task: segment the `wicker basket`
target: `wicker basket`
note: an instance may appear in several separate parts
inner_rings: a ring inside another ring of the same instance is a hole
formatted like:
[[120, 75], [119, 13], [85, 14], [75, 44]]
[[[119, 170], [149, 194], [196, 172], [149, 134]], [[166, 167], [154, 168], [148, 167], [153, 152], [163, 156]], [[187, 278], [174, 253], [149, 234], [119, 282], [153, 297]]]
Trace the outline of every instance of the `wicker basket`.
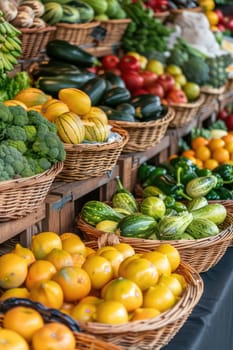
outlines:
[[45, 50], [47, 44], [51, 38], [54, 31], [55, 31], [56, 27], [51, 26], [47, 26], [44, 28], [39, 29], [37, 28], [21, 28], [20, 30], [22, 34], [20, 37], [22, 44], [21, 43], [22, 49], [22, 54], [21, 59], [29, 59], [38, 58], [39, 54], [44, 50]]
[[203, 104], [205, 99], [202, 93], [199, 98], [194, 102], [190, 103], [178, 104], [170, 104], [170, 105], [175, 111], [175, 116], [169, 125], [169, 127], [173, 128], [177, 128], [182, 127], [186, 125], [192, 121], [197, 115], [200, 108]]
[[96, 41], [96, 37], [98, 33], [98, 29], [99, 23], [98, 21], [93, 21], [95, 22], [92, 22], [77, 24], [57, 23], [55, 32], [53, 36], [53, 39], [63, 40], [67, 41], [71, 44], [78, 45], [84, 45], [92, 44]]
[[174, 9], [170, 9], [170, 13], [173, 14], [177, 15], [181, 14], [185, 11], [194, 12], [202, 12], [202, 8], [200, 7], [195, 7], [193, 8], [186, 8]]
[[58, 310], [54, 309], [50, 309], [37, 302], [34, 302], [28, 299], [10, 298], [1, 303], [0, 304], [0, 326], [3, 326], [4, 315], [6, 311], [14, 307], [18, 306], [22, 306], [32, 308], [39, 312], [43, 318], [45, 323], [58, 322], [63, 324], [69, 327], [75, 337], [76, 343], [76, 350], [121, 350], [121, 348], [116, 345], [102, 341], [102, 340], [98, 339], [92, 335], [85, 334], [81, 332], [79, 327], [75, 321], [70, 317], [62, 313]]
[[131, 21], [131, 19], [127, 18], [125, 19], [113, 19], [104, 21], [100, 21], [100, 25], [99, 23], [100, 28], [102, 28], [105, 33], [105, 35], [103, 35], [103, 40], [99, 40], [99, 45], [103, 46], [108, 45], [112, 45], [116, 43], [120, 42], [126, 30], [128, 25]]
[[218, 102], [218, 99], [225, 93], [227, 86], [228, 85], [225, 85], [219, 88], [214, 88], [207, 86], [202, 86], [201, 89], [202, 96], [203, 94], [205, 98], [203, 105], [203, 108], [207, 103], [207, 105], [213, 103], [213, 100]]
[[[207, 271], [219, 261], [225, 253], [226, 249], [231, 245], [233, 238], [233, 218], [232, 214], [228, 212], [226, 219], [220, 226], [222, 231], [216, 236], [201, 239], [191, 240], [171, 240], [167, 241], [125, 237], [121, 236], [119, 237], [120, 241], [132, 245], [136, 249], [142, 249], [152, 250], [157, 248], [159, 244], [168, 242], [176, 247], [180, 253], [183, 261], [191, 265], [196, 271], [201, 272]], [[96, 228], [86, 223], [79, 214], [77, 221], [77, 228], [83, 233], [86, 240], [95, 240], [104, 234], [104, 232], [96, 229]]]
[[[83, 331], [95, 335], [102, 340], [110, 342], [120, 346], [124, 349], [131, 350], [149, 350], [147, 349], [159, 350], [169, 342], [180, 329], [201, 297], [203, 290], [203, 283], [201, 278], [197, 272], [191, 267], [185, 263], [181, 263], [177, 271], [183, 275], [188, 284], [187, 288], [184, 292], [179, 301], [174, 307], [154, 318], [131, 322], [120, 325], [109, 325], [101, 323], [95, 323], [91, 322], [85, 323], [80, 322], [80, 326]], [[113, 234], [105, 234], [97, 241], [87, 242], [86, 245], [94, 249], [96, 249], [105, 245], [111, 245], [119, 242], [118, 237]], [[142, 253], [148, 251], [142, 247], [136, 249], [136, 253]]]
[[32, 212], [41, 206], [45, 199], [45, 198], [56, 175], [62, 170], [63, 164], [62, 162], [56, 162], [51, 169], [40, 174], [35, 175], [31, 177], [23, 178], [12, 180], [4, 181], [0, 182], [0, 222], [12, 220], [21, 218]]
[[165, 22], [168, 17], [169, 17], [170, 13], [169, 11], [165, 11], [163, 12], [158, 12], [154, 13], [154, 17], [159, 20], [163, 23]]
[[150, 148], [159, 143], [164, 136], [166, 132], [169, 125], [174, 117], [174, 110], [169, 107], [166, 116], [161, 119], [153, 121], [145, 122], [136, 122], [116, 121], [112, 121], [111, 124], [126, 129], [129, 135], [129, 139], [123, 149], [123, 152], [132, 152], [143, 151]]
[[110, 143], [96, 144], [79, 144], [75, 145], [69, 144], [65, 144], [66, 155], [66, 159], [64, 163], [63, 171], [56, 177], [66, 182], [70, 182], [74, 181], [87, 179], [93, 177], [105, 175], [107, 172], [112, 170], [116, 163], [122, 151], [124, 146], [128, 140], [128, 133], [123, 129], [113, 127], [111, 130], [118, 133], [121, 137], [121, 141], [115, 141]]

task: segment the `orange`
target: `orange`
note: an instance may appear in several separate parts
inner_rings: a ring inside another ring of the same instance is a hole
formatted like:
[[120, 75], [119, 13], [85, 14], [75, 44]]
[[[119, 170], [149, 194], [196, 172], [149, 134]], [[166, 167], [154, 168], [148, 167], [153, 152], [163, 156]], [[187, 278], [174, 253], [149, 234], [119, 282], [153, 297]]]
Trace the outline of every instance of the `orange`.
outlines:
[[70, 313], [70, 314], [76, 321], [89, 322], [93, 322], [95, 319], [96, 312], [96, 308], [97, 304], [86, 303], [82, 302], [84, 303], [80, 303], [73, 308]]
[[187, 283], [184, 277], [184, 276], [179, 273], [172, 273], [171, 276], [176, 277], [179, 281], [180, 282], [183, 289], [185, 289], [187, 287]]
[[217, 160], [210, 158], [211, 159], [207, 159], [204, 163], [204, 168], [211, 170], [212, 170], [218, 166], [219, 164]]
[[118, 278], [113, 280], [108, 283], [105, 289], [104, 294], [104, 300], [114, 300], [120, 302], [126, 307], [127, 311], [131, 311], [134, 310], [142, 305], [143, 299], [142, 291], [136, 283], [128, 279], [121, 277]]
[[85, 245], [78, 235], [71, 235], [68, 237], [63, 236], [62, 241], [62, 249], [70, 253], [71, 254], [79, 254], [84, 256], [85, 258], [86, 254], [86, 249]]
[[220, 163], [224, 163], [229, 161], [230, 159], [230, 155], [228, 151], [224, 148], [219, 148], [214, 150], [212, 155], [214, 159]]
[[22, 285], [26, 278], [28, 270], [27, 262], [26, 259], [25, 259], [18, 255], [14, 253], [8, 253], [1, 256], [0, 257], [0, 287], [4, 289], [19, 287]]
[[34, 333], [32, 339], [32, 346], [33, 350], [55, 350], [59, 349], [66, 350], [74, 350], [76, 342], [75, 337], [72, 331], [65, 325], [61, 323], [55, 322], [45, 324], [45, 325]]
[[98, 249], [97, 249], [95, 254], [97, 255], [101, 255], [103, 252], [110, 251], [117, 251], [117, 249], [112, 246], [106, 246], [102, 247]]
[[160, 284], [155, 285], [157, 286], [151, 287], [144, 293], [143, 307], [154, 308], [161, 312], [163, 312], [169, 309], [173, 306], [174, 306], [177, 300], [177, 299], [170, 289], [167, 286]]
[[217, 13], [214, 12], [214, 11], [208, 10], [210, 11], [206, 11], [205, 14], [211, 26], [217, 25], [219, 21], [219, 19]]
[[50, 262], [46, 260], [37, 260], [31, 265], [30, 265], [25, 283], [26, 287], [30, 290], [33, 286], [42, 281], [51, 279], [54, 274], [56, 273], [56, 269], [54, 265]]
[[68, 303], [64, 302], [61, 307], [60, 310], [60, 311], [69, 315], [71, 314], [71, 311], [75, 305], [72, 303]]
[[64, 301], [69, 302], [71, 302], [79, 300], [88, 295], [91, 289], [91, 281], [86, 271], [81, 268], [68, 266], [69, 267], [65, 267], [60, 270], [53, 276], [53, 280], [58, 283], [61, 287], [63, 291], [64, 297]]
[[233, 134], [227, 133], [229, 134], [227, 134], [223, 136], [222, 135], [222, 140], [226, 143], [233, 143]]
[[1, 301], [5, 300], [9, 298], [29, 298], [29, 290], [28, 292], [27, 288], [21, 287], [17, 288], [12, 288], [7, 290], [1, 295], [0, 299]]
[[17, 306], [10, 309], [6, 312], [4, 317], [3, 324], [4, 328], [6, 328], [14, 331], [21, 335], [25, 340], [29, 342], [31, 340], [33, 333], [44, 325], [44, 322], [42, 317], [39, 312], [32, 308], [28, 307], [21, 306]]
[[83, 255], [79, 254], [70, 254], [72, 258], [73, 262], [73, 266], [81, 267], [85, 261], [86, 258]]
[[158, 248], [156, 249], [157, 251], [166, 255], [170, 263], [172, 272], [176, 270], [180, 264], [181, 259], [180, 254], [176, 247], [172, 246], [173, 245], [166, 243], [162, 243], [164, 244], [160, 244]]
[[123, 260], [119, 267], [118, 271], [118, 275], [121, 276], [123, 274], [126, 267], [128, 263], [135, 259], [139, 259], [141, 256], [141, 254], [135, 254], [133, 255], [128, 257]]
[[190, 155], [191, 156], [185, 157], [187, 158], [193, 162], [195, 165], [196, 163], [196, 158], [195, 157]]
[[118, 276], [118, 270], [120, 265], [124, 258], [120, 251], [119, 252], [116, 248], [115, 250], [109, 250], [104, 251], [99, 255], [107, 259], [111, 264], [113, 272], [113, 278], [119, 277]]
[[147, 252], [142, 255], [143, 258], [147, 259], [153, 263], [157, 269], [159, 276], [162, 274], [167, 274], [167, 275], [171, 274], [171, 265], [168, 259], [167, 255], [164, 254], [158, 251], [149, 251], [151, 252]]
[[92, 295], [89, 295], [83, 298], [79, 301], [79, 305], [81, 303], [96, 304], [100, 303], [103, 300], [97, 297]]
[[161, 275], [158, 284], [164, 285], [168, 287], [172, 292], [175, 296], [179, 297], [182, 293], [183, 289], [181, 284], [179, 280], [174, 276], [168, 275], [170, 276], [165, 275]]
[[17, 243], [12, 253], [14, 253], [20, 256], [26, 260], [28, 266], [35, 261], [35, 257], [32, 251], [28, 248], [23, 247], [21, 244]]
[[86, 257], [92, 254], [95, 254], [95, 250], [90, 247], [86, 246], [86, 254], [85, 255]]
[[96, 322], [98, 322], [108, 324], [120, 324], [127, 323], [128, 321], [128, 315], [127, 311], [125, 307], [121, 302], [112, 300], [108, 300], [110, 301], [104, 301], [96, 306]]
[[182, 154], [183, 157], [187, 157], [188, 158], [190, 156], [195, 156], [195, 154], [194, 150], [190, 149], [183, 151]]
[[87, 258], [82, 267], [87, 273], [89, 275], [91, 282], [92, 288], [96, 289], [100, 289], [108, 282], [113, 278], [113, 269], [111, 263], [105, 258], [101, 256], [93, 255], [92, 255]]
[[203, 161], [199, 159], [196, 159], [195, 165], [196, 164], [198, 168], [202, 169], [203, 167]]
[[29, 346], [25, 339], [20, 335], [16, 332], [11, 330], [5, 329], [0, 329], [0, 350], [29, 350]]
[[49, 308], [56, 308], [58, 309], [62, 307], [64, 297], [63, 296], [63, 292], [61, 286], [57, 283], [54, 281], [50, 280], [48, 281], [44, 281], [39, 284], [38, 284], [33, 287], [32, 288], [30, 292], [30, 298], [34, 301], [39, 302], [48, 307]]
[[211, 154], [211, 153], [208, 147], [206, 146], [200, 146], [196, 148], [195, 154], [196, 158], [200, 159], [201, 161], [205, 161], [210, 158]]
[[233, 153], [233, 142], [230, 142], [226, 143], [224, 148], [230, 153]]
[[232, 165], [233, 165], [233, 160], [230, 160], [226, 163]]
[[159, 315], [160, 313], [159, 311], [153, 308], [139, 308], [134, 311], [132, 316], [130, 320], [130, 321], [134, 321], [146, 319], [153, 318]]
[[42, 232], [38, 234], [33, 236], [32, 237], [31, 248], [33, 253], [37, 260], [38, 259], [44, 259], [47, 254], [53, 249], [55, 248], [62, 249], [62, 245], [60, 237], [54, 232]]
[[194, 138], [191, 142], [192, 149], [195, 150], [199, 147], [202, 146], [206, 146], [208, 144], [208, 140], [205, 138], [201, 136], [197, 136], [199, 137]]
[[66, 251], [62, 249], [55, 248], [44, 258], [49, 261], [55, 266], [56, 270], [58, 270], [66, 266], [72, 266], [73, 264], [73, 259], [71, 255]]
[[150, 261], [148, 259], [140, 258], [139, 259], [135, 259], [128, 263], [123, 272], [121, 276], [127, 279], [131, 280], [137, 284], [142, 291], [143, 291], [156, 284], [158, 280], [159, 276], [158, 271], [154, 264]]
[[134, 249], [130, 244], [124, 243], [121, 242], [121, 243], [114, 244], [114, 248], [115, 248], [122, 253], [122, 254], [125, 260], [125, 258], [131, 256], [135, 254], [135, 250]]
[[208, 146], [211, 151], [214, 151], [215, 149], [224, 147], [225, 143], [223, 139], [221, 138], [212, 138], [209, 142]]

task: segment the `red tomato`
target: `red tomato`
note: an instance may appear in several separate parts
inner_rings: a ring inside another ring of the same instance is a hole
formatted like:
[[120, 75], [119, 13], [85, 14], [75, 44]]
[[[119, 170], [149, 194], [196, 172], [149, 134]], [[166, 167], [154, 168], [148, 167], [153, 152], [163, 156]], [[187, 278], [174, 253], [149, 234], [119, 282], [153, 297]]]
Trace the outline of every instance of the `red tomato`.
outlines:
[[104, 68], [105, 69], [111, 69], [116, 68], [120, 61], [120, 59], [115, 55], [110, 54], [105, 56], [104, 56], [101, 61]]
[[125, 83], [127, 88], [131, 91], [136, 90], [142, 87], [143, 85], [143, 79], [139, 74], [138, 72], [134, 71], [129, 71], [127, 72], [123, 72], [121, 76]]
[[141, 67], [140, 62], [135, 56], [131, 55], [124, 55], [120, 60], [119, 64], [119, 68], [123, 71], [128, 72], [129, 70], [134, 71], [139, 71]]
[[164, 89], [165, 93], [170, 90], [175, 86], [175, 79], [170, 75], [165, 73], [163, 74], [162, 74], [158, 77], [157, 82], [158, 83], [161, 85], [162, 85], [163, 89]]
[[156, 83], [149, 87], [148, 89], [149, 93], [153, 94], [160, 97], [162, 99], [164, 96], [164, 90], [162, 86], [163, 85], [161, 85], [156, 82]]
[[156, 81], [158, 77], [156, 73], [149, 71], [144, 70], [146, 71], [140, 71], [140, 76], [142, 76], [144, 81], [143, 82], [143, 87], [147, 87], [145, 88], [152, 86]]

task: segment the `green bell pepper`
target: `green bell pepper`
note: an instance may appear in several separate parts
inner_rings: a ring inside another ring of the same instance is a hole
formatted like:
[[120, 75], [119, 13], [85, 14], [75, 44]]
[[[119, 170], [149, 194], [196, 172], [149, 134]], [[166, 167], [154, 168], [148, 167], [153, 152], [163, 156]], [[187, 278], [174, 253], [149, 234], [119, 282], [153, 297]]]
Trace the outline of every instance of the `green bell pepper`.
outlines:
[[232, 191], [231, 191], [224, 187], [223, 187], [216, 189], [216, 193], [218, 194], [220, 199], [223, 200], [231, 200], [233, 199], [233, 195]]
[[212, 175], [212, 171], [208, 169], [202, 168], [204, 169], [197, 169], [196, 172], [197, 176], [199, 177]]
[[213, 190], [213, 189], [206, 195], [206, 199], [209, 200], [220, 200], [220, 197], [216, 190]]
[[149, 175], [149, 177], [143, 182], [142, 187], [146, 187], [151, 185], [155, 185], [157, 186], [156, 180], [157, 176], [164, 175], [168, 172], [167, 171], [165, 168], [160, 167], [156, 167]]
[[138, 177], [140, 181], [141, 182], [147, 181], [146, 180], [150, 175], [153, 170], [156, 169], [156, 166], [145, 163], [143, 163], [138, 169]]
[[213, 170], [214, 175], [219, 174], [222, 178], [224, 182], [224, 184], [228, 184], [233, 183], [233, 165], [229, 164], [221, 164]]

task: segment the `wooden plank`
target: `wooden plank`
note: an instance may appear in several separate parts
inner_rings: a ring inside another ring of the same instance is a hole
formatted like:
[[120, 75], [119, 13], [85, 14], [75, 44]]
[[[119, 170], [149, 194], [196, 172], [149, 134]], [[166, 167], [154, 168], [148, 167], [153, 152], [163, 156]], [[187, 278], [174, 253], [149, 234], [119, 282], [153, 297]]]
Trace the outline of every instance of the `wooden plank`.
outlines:
[[32, 213], [28, 215], [23, 218], [6, 222], [0, 223], [0, 243], [1, 243], [21, 233], [26, 230], [33, 225], [39, 222], [45, 218], [45, 204], [38, 209]]

